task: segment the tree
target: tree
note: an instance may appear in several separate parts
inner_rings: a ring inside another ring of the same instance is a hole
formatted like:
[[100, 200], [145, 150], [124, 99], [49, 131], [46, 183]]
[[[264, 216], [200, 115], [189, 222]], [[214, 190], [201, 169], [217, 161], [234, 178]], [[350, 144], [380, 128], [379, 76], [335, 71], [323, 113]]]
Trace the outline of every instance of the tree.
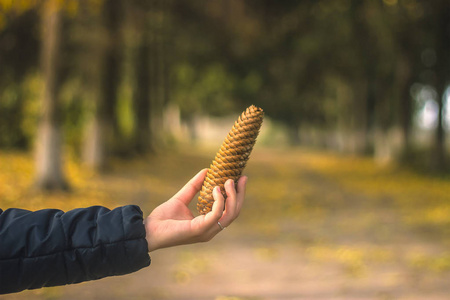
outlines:
[[411, 88], [415, 82], [419, 81], [419, 75], [422, 68], [422, 64], [420, 59], [422, 51], [424, 47], [425, 39], [423, 37], [425, 30], [423, 24], [423, 17], [417, 13], [425, 9], [421, 6], [412, 6], [405, 3], [400, 3], [397, 5], [392, 5], [386, 8], [385, 13], [389, 16], [391, 28], [395, 42], [396, 51], [395, 52], [397, 85], [394, 86], [397, 90], [398, 103], [396, 107], [396, 116], [398, 124], [401, 129], [401, 142], [399, 151], [400, 157], [405, 162], [409, 162], [413, 151], [412, 134], [413, 116], [415, 112], [413, 99], [411, 95]]
[[95, 110], [93, 119], [87, 128], [86, 139], [84, 153], [84, 160], [86, 164], [98, 170], [104, 170], [107, 166], [107, 159], [116, 145], [113, 141], [117, 140], [120, 133], [116, 114], [117, 92], [120, 81], [122, 50], [122, 45], [121, 30], [123, 10], [122, 0], [105, 0], [102, 11], [102, 25], [105, 32], [105, 40], [102, 46], [103, 50], [100, 80], [100, 94], [95, 104]]
[[447, 1], [438, 1], [439, 5], [433, 6], [436, 11], [436, 29], [435, 44], [437, 57], [436, 72], [436, 88], [438, 96], [438, 116], [433, 157], [434, 157], [434, 167], [439, 170], [443, 170], [446, 165], [445, 134], [443, 116], [444, 118], [444, 100], [447, 95], [447, 88], [450, 83], [450, 14], [450, 3]]
[[151, 32], [148, 23], [148, 18], [152, 3], [148, 1], [147, 5], [141, 3], [132, 10], [133, 16], [133, 21], [137, 37], [137, 42], [134, 58], [133, 66], [135, 75], [133, 89], [133, 109], [135, 122], [133, 134], [133, 150], [139, 153], [144, 153], [152, 150], [152, 130], [150, 125], [151, 117], [151, 89], [154, 89], [154, 84], [152, 84], [152, 74], [150, 66], [151, 54], [150, 36]]
[[62, 35], [61, 28], [61, 9], [57, 0], [49, 0], [44, 3], [43, 9], [42, 20], [43, 30], [41, 59], [44, 83], [44, 87], [42, 97], [42, 109], [37, 138], [36, 159], [36, 186], [41, 189], [50, 190], [67, 190], [68, 186], [62, 167], [62, 146], [61, 123], [61, 113], [58, 98], [58, 94], [61, 83], [59, 79], [60, 63], [60, 47]]

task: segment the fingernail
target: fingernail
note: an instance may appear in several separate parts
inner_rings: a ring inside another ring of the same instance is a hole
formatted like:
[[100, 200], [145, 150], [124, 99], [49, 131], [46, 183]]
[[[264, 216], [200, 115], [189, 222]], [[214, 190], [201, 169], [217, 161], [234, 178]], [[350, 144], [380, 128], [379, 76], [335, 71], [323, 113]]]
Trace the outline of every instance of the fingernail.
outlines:
[[217, 193], [218, 191], [220, 194], [221, 190], [220, 192], [220, 187], [218, 186], [216, 186]]
[[231, 179], [231, 184], [234, 189], [235, 184], [234, 180]]

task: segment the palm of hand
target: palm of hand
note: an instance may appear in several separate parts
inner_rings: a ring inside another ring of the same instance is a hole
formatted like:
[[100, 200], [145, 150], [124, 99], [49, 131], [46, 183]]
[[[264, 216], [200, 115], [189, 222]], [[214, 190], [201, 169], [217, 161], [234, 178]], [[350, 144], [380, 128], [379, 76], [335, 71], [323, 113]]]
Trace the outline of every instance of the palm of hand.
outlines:
[[224, 226], [228, 226], [238, 215], [244, 199], [246, 179], [244, 176], [240, 182], [240, 193], [237, 194], [231, 179], [225, 186], [227, 194], [227, 204], [224, 211], [224, 199], [218, 188], [214, 189], [213, 194], [215, 201], [213, 205], [212, 211], [205, 215], [194, 216], [188, 206], [194, 197], [201, 188], [207, 170], [205, 168], [195, 176], [173, 197], [153, 210], [153, 212], [145, 219], [146, 235], [149, 251], [177, 245], [208, 241], [217, 234], [221, 230], [217, 223], [219, 219]]
[[[151, 239], [155, 242], [151, 245], [161, 245], [156, 248], [162, 248], [183, 243], [186, 237], [185, 233], [189, 232], [191, 225], [191, 221], [195, 218], [187, 205], [176, 199], [172, 198], [172, 199], [158, 206], [150, 215], [147, 219], [147, 222], [150, 232], [154, 233]], [[157, 232], [161, 239], [154, 236]], [[151, 251], [150, 246], [149, 247], [149, 251]]]
[[194, 217], [191, 211], [187, 205], [175, 197], [164, 203], [159, 206], [152, 212], [150, 216], [160, 220], [192, 220]]

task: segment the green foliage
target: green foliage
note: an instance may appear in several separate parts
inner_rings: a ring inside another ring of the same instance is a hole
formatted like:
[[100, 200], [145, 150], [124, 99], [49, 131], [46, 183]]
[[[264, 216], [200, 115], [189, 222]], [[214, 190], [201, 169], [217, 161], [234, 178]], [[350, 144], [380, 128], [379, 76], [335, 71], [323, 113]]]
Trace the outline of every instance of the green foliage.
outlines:
[[72, 79], [65, 82], [60, 92], [61, 109], [63, 116], [63, 124], [62, 124], [64, 135], [64, 142], [76, 152], [79, 151], [82, 141], [84, 126], [86, 119], [87, 110], [85, 101], [83, 101], [83, 96], [80, 79], [75, 78], [70, 78]]
[[28, 149], [32, 146], [33, 139], [36, 133], [36, 125], [39, 115], [39, 104], [40, 86], [41, 82], [39, 77], [35, 74], [30, 74], [22, 83], [8, 86], [3, 89], [0, 93], [0, 148], [7, 148]]
[[[123, 14], [118, 18], [111, 16], [111, 26], [105, 26], [104, 17], [111, 2], [96, 0], [57, 0], [64, 17], [62, 49], [61, 94], [66, 142], [73, 148], [81, 148], [85, 124], [95, 110], [103, 75], [108, 73], [103, 68], [104, 50], [114, 42], [121, 41], [111, 48], [117, 50], [118, 90], [118, 100], [110, 99], [114, 109], [108, 109], [109, 120], [114, 120], [115, 144], [123, 144], [125, 139], [136, 135], [138, 118], [133, 105], [133, 97], [138, 89], [148, 105], [144, 106], [156, 120], [148, 121], [156, 128], [160, 127], [164, 110], [168, 104], [176, 104], [180, 109], [182, 121], [190, 122], [199, 114], [223, 115], [238, 112], [252, 103], [264, 108], [266, 115], [290, 129], [294, 140], [302, 128], [317, 128], [331, 134], [358, 136], [361, 140], [353, 143], [363, 145], [354, 151], [364, 153], [375, 148], [374, 132], [386, 133], [400, 127], [406, 142], [415, 129], [412, 125], [417, 108], [412, 103], [410, 90], [414, 83], [429, 85], [441, 93], [438, 87], [446, 79], [445, 54], [449, 52], [445, 37], [438, 37], [439, 28], [445, 28], [447, 5], [444, 1], [435, 3], [419, 1], [363, 1], [341, 0], [299, 1], [214, 1], [206, 3], [199, 1], [123, 1]], [[0, 147], [30, 147], [38, 106], [28, 103], [24, 82], [39, 66], [39, 49], [42, 38], [39, 20], [43, 7], [36, 1], [5, 1], [0, 4], [0, 92], [2, 99], [0, 106]], [[109, 41], [106, 32], [116, 26], [116, 36]], [[443, 26], [438, 26], [434, 19], [439, 19]]]
[[126, 84], [122, 84], [119, 90], [118, 100], [117, 107], [118, 124], [121, 130], [123, 136], [127, 137], [131, 136], [136, 125], [134, 123], [134, 118], [132, 110], [132, 91], [130, 86]]
[[203, 68], [197, 69], [191, 64], [185, 63], [177, 66], [175, 70], [175, 79], [176, 77], [174, 100], [179, 106], [183, 117], [192, 116], [197, 113], [209, 113], [215, 115], [223, 115], [233, 110], [232, 94], [235, 84], [235, 78], [219, 63], [208, 65]]
[[25, 137], [20, 129], [20, 124], [17, 124], [17, 120], [21, 120], [22, 108], [21, 97], [19, 88], [10, 86], [6, 89], [3, 92], [0, 96], [2, 100], [0, 104], [0, 132], [3, 132], [0, 136], [0, 147], [21, 147], [23, 148], [27, 146], [25, 139]]

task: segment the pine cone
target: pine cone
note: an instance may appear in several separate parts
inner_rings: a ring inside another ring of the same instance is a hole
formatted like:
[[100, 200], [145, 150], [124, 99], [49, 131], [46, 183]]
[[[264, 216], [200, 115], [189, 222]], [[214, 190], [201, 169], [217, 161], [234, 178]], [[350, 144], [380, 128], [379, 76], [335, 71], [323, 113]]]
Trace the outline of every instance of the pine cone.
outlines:
[[222, 144], [221, 148], [217, 153], [206, 175], [198, 200], [197, 209], [200, 214], [205, 214], [211, 211], [214, 200], [212, 195], [212, 191], [215, 186], [219, 186], [223, 196], [226, 200], [226, 195], [224, 187], [224, 183], [229, 179], [233, 179], [236, 183], [245, 167], [257, 138], [263, 119], [264, 114], [262, 109], [252, 105], [243, 112], [230, 131]]

